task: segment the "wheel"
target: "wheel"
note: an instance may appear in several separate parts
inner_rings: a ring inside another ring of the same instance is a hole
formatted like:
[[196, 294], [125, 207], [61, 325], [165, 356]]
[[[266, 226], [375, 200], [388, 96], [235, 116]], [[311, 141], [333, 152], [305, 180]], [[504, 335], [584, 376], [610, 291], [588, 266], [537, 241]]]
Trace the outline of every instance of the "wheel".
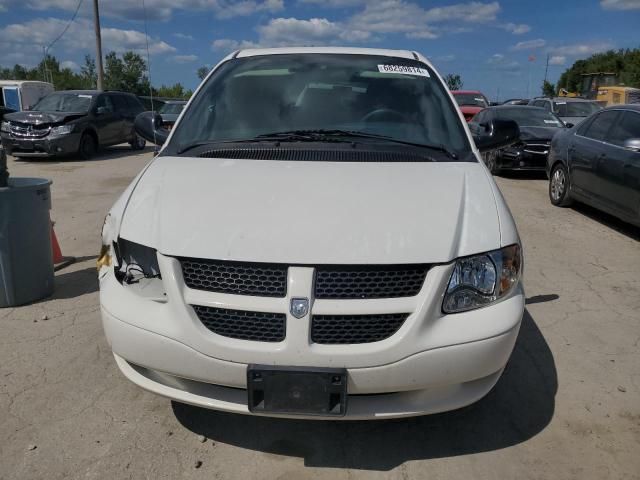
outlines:
[[139, 134], [134, 134], [134, 138], [130, 143], [131, 147], [134, 151], [141, 150], [145, 148], [146, 143], [145, 139], [138, 135]]
[[563, 207], [571, 205], [572, 201], [569, 195], [569, 191], [570, 179], [569, 174], [563, 163], [556, 163], [551, 171], [549, 185], [549, 194], [550, 200], [553, 205]]
[[498, 153], [495, 151], [489, 151], [491, 152], [486, 152], [482, 154], [483, 161], [488, 169], [492, 175], [496, 175], [500, 173], [500, 169], [497, 166], [496, 158]]
[[87, 133], [85, 133], [81, 136], [78, 153], [81, 158], [85, 160], [88, 160], [94, 156], [97, 150], [97, 145], [95, 140], [93, 136]]

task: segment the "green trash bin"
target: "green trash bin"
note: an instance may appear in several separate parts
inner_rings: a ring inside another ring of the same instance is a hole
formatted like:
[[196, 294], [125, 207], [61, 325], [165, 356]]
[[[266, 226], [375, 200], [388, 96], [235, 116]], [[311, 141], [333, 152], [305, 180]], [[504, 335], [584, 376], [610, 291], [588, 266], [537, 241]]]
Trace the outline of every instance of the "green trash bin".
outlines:
[[0, 307], [9, 307], [29, 303], [51, 295], [54, 289], [54, 276], [52, 256], [50, 214], [51, 204], [50, 189], [51, 181], [43, 178], [18, 178], [9, 177], [7, 187], [0, 187]]

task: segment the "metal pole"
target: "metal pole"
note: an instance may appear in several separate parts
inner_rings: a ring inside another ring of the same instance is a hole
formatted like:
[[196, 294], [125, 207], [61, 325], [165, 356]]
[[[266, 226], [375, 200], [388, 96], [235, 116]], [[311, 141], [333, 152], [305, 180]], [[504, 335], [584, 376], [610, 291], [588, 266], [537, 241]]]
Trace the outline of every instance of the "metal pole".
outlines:
[[549, 54], [547, 54], [546, 62], [545, 73], [544, 80], [546, 83], [547, 79], [548, 70], [549, 62]]
[[93, 0], [94, 8], [94, 22], [96, 41], [96, 49], [97, 71], [97, 90], [100, 91], [104, 89], [104, 75], [102, 54], [101, 35], [99, 13], [98, 0]]

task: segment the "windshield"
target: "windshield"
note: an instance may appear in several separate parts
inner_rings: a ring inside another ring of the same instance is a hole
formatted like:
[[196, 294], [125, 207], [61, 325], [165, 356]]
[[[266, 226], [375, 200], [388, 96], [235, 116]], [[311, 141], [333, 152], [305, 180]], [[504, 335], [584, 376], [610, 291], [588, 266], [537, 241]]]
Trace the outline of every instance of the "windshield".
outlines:
[[164, 114], [179, 114], [182, 110], [183, 109], [185, 104], [181, 103], [166, 103], [160, 108], [159, 113]]
[[519, 127], [555, 127], [559, 128], [563, 127], [563, 123], [553, 114], [545, 110], [532, 107], [523, 107], [521, 108], [497, 108], [495, 111], [496, 118], [502, 120], [511, 120], [516, 122]]
[[598, 103], [585, 101], [576, 101], [572, 102], [554, 102], [554, 109], [556, 114], [561, 117], [586, 117], [602, 108]]
[[42, 98], [32, 109], [33, 111], [54, 112], [88, 112], [92, 99], [92, 95], [86, 94], [64, 93], [60, 92], [50, 94]]
[[483, 95], [479, 94], [454, 93], [454, 98], [459, 106], [477, 106], [485, 108], [489, 105]]
[[354, 131], [386, 136], [399, 141], [440, 146], [459, 154], [470, 150], [464, 130], [444, 88], [430, 69], [418, 61], [391, 57], [333, 54], [285, 54], [249, 57], [231, 60], [220, 66], [197, 95], [176, 129], [170, 144], [176, 151], [195, 143], [252, 139], [259, 135], [290, 131], [311, 130], [315, 131], [332, 130]]

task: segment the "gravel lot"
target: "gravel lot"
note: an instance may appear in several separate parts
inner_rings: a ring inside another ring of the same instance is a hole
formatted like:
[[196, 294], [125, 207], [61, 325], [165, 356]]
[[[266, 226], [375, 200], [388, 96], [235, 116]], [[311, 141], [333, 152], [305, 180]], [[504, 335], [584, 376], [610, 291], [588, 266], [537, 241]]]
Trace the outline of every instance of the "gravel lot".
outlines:
[[277, 420], [229, 415], [178, 404], [145, 392], [128, 382], [118, 371], [105, 340], [100, 321], [95, 263], [103, 217], [117, 196], [152, 156], [151, 148], [133, 155], [127, 146], [110, 148], [94, 161], [8, 161], [11, 175], [53, 178], [53, 217], [64, 255], [76, 255], [79, 262], [56, 273], [56, 292], [52, 298], [29, 306], [0, 310], [0, 479], [277, 478], [296, 479], [317, 478], [467, 478], [640, 479], [640, 231], [588, 208], [561, 209], [550, 206], [543, 177], [519, 176], [497, 180], [515, 216], [524, 243], [527, 310], [513, 357], [497, 387], [482, 401], [461, 411], [400, 421], [342, 423]]

